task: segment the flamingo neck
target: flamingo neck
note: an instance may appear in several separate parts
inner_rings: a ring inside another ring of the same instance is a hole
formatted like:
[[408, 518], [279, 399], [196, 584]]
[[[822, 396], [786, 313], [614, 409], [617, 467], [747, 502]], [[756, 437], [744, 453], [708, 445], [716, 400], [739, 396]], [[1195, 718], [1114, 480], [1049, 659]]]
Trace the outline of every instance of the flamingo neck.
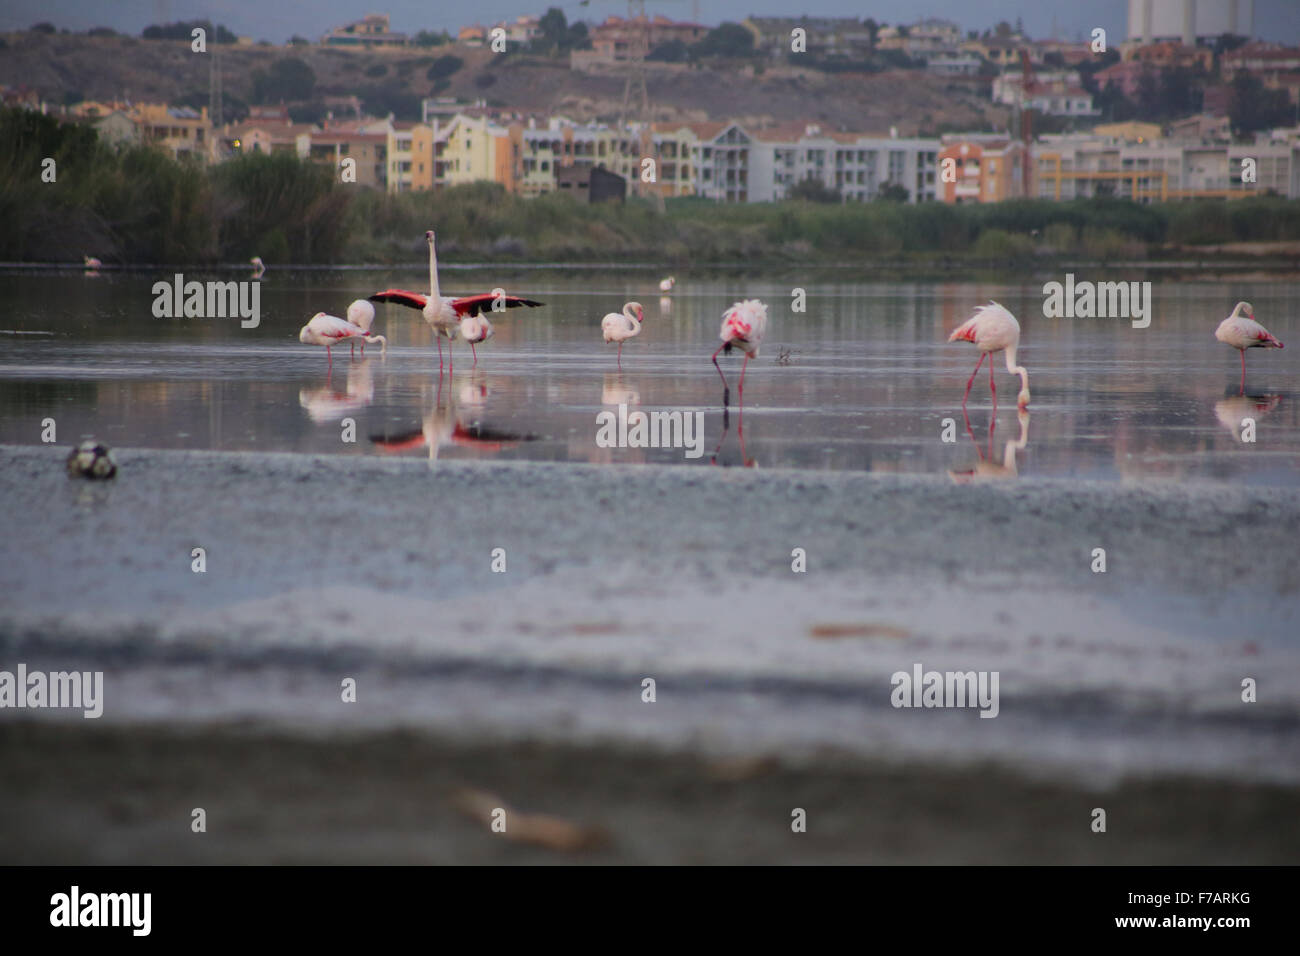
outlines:
[[631, 310], [631, 304], [629, 303], [624, 305], [623, 313], [630, 321], [634, 334], [639, 333], [641, 326], [641, 322]]
[[1016, 364], [1016, 345], [1011, 345], [1005, 351], [1006, 366], [1008, 371], [1020, 377], [1022, 386], [1018, 402], [1022, 407], [1029, 402], [1029, 378], [1027, 369]]
[[435, 245], [435, 240], [430, 238], [429, 243], [430, 293], [430, 298], [432, 302], [437, 303], [441, 301], [438, 275]]

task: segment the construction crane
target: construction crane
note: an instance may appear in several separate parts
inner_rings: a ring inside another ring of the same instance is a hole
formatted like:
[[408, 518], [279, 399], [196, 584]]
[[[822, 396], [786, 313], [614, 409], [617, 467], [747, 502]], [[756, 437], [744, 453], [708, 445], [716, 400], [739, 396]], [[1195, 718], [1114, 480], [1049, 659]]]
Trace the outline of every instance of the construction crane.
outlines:
[[[645, 58], [650, 51], [651, 24], [646, 12], [646, 0], [627, 0], [627, 14], [628, 48], [626, 62], [627, 71], [618, 119], [619, 129], [625, 131], [635, 123], [642, 136], [648, 136], [653, 146], [653, 117], [648, 92]], [[634, 165], [629, 184], [630, 191], [638, 196], [644, 194], [639, 175], [639, 165]], [[694, 22], [699, 23], [699, 0], [692, 0]], [[662, 204], [662, 194], [657, 190], [651, 190], [658, 204]], [[649, 0], [654, 3], [671, 2], [684, 2], [684, 0]]]

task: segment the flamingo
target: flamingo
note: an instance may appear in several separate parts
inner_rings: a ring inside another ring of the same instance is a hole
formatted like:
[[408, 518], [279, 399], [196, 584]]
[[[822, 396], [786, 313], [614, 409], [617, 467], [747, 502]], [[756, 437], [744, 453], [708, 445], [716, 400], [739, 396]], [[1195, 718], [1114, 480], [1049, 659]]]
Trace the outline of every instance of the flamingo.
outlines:
[[255, 256], [249, 260], [250, 264], [254, 266], [254, 278], [260, 278], [266, 270], [266, 267], [262, 259], [258, 256]]
[[91, 271], [100, 269], [102, 265], [101, 260], [95, 257], [87, 256], [83, 255], [84, 268]]
[[[347, 320], [363, 330], [369, 336], [376, 315], [374, 305], [365, 299], [357, 299], [350, 304], [347, 310]], [[363, 356], [366, 341], [363, 337], [361, 347]], [[355, 339], [352, 343], [353, 352], [355, 353]]]
[[1250, 303], [1242, 301], [1237, 303], [1232, 313], [1220, 323], [1215, 333], [1216, 339], [1240, 351], [1241, 359], [1241, 384], [1239, 394], [1244, 394], [1245, 378], [1245, 349], [1256, 347], [1283, 349], [1284, 345], [1255, 320], [1253, 308]]
[[621, 350], [625, 341], [640, 334], [644, 318], [644, 312], [640, 302], [626, 302], [621, 313], [607, 313], [601, 323], [604, 343], [617, 342], [619, 346], [618, 355], [618, 365], [621, 370]]
[[729, 353], [733, 347], [739, 348], [745, 355], [738, 391], [743, 406], [743, 380], [748, 361], [752, 358], [757, 358], [767, 325], [767, 307], [759, 299], [737, 301], [723, 316], [720, 333], [722, 343], [711, 357], [724, 383], [724, 407], [728, 401], [729, 389], [726, 378], [717, 362], [718, 351]]
[[299, 340], [304, 344], [325, 346], [327, 353], [327, 357], [332, 365], [331, 347], [343, 340], [361, 338], [370, 343], [380, 342], [382, 351], [386, 353], [386, 340], [384, 336], [378, 335], [371, 336], [365, 330], [345, 319], [318, 311], [300, 331]]
[[668, 293], [672, 291], [675, 285], [675, 277], [670, 276], [660, 281], [659, 288], [662, 293]]
[[992, 352], [1005, 351], [1007, 371], [1020, 376], [1022, 386], [1017, 403], [1020, 410], [1026, 408], [1030, 400], [1027, 370], [1022, 366], [1016, 366], [1015, 361], [1020, 333], [1019, 323], [1007, 309], [993, 301], [987, 305], [976, 308], [974, 315], [955, 329], [949, 337], [948, 342], [961, 340], [972, 342], [980, 352], [979, 359], [966, 388], [962, 404], [964, 408], [980, 366], [987, 354], [989, 358], [990, 389], [996, 407], [996, 387], [994, 381]]
[[494, 330], [492, 325], [485, 315], [481, 314], [475, 315], [466, 315], [460, 322], [460, 334], [471, 347], [474, 358], [474, 366], [477, 366], [476, 343], [481, 344], [493, 336]]
[[392, 302], [421, 311], [425, 319], [434, 330], [438, 343], [441, 369], [442, 365], [442, 351], [441, 336], [453, 341], [463, 316], [473, 316], [494, 308], [499, 301], [504, 308], [526, 307], [540, 307], [543, 303], [519, 297], [486, 293], [457, 298], [440, 295], [436, 256], [435, 233], [430, 229], [425, 235], [429, 250], [430, 291], [427, 295], [398, 289], [388, 289], [370, 296], [371, 302]]

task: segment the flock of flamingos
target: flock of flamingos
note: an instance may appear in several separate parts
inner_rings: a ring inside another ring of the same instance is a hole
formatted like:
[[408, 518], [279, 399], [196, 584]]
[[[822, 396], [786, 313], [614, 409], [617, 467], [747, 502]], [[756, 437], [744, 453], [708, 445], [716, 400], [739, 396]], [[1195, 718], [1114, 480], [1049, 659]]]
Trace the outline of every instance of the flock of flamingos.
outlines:
[[[391, 288], [351, 303], [345, 319], [319, 311], [300, 331], [299, 340], [305, 344], [324, 346], [331, 361], [330, 348], [342, 342], [358, 343], [378, 343], [386, 351], [386, 337], [370, 333], [375, 317], [373, 302], [390, 302], [421, 311], [438, 341], [440, 364], [442, 369], [442, 338], [448, 338], [448, 353], [457, 335], [469, 344], [477, 364], [476, 346], [492, 336], [493, 328], [485, 313], [509, 308], [542, 306], [542, 302], [496, 292], [453, 298], [440, 294], [434, 231], [424, 234], [429, 250], [430, 289], [427, 294]], [[1007, 371], [1021, 378], [1017, 404], [1023, 411], [1030, 401], [1027, 369], [1015, 363], [1021, 328], [1016, 318], [1002, 305], [993, 302], [977, 308], [972, 316], [954, 330], [947, 341], [968, 341], [980, 354], [962, 400], [964, 408], [983, 360], [988, 356], [990, 389], [996, 404], [993, 353], [1004, 352]], [[738, 348], [744, 355], [738, 391], [742, 404], [744, 375], [749, 359], [757, 357], [767, 329], [767, 307], [758, 299], [736, 302], [724, 313], [720, 331], [721, 344], [710, 357], [724, 383], [724, 399], [730, 388], [717, 360], [718, 353]], [[1281, 342], [1254, 319], [1253, 307], [1243, 300], [1217, 328], [1215, 338], [1241, 352], [1241, 392], [1245, 389], [1245, 351], [1249, 348], [1284, 348]], [[623, 343], [639, 334], [645, 317], [641, 303], [627, 302], [621, 313], [608, 313], [600, 323], [605, 343], [617, 343], [620, 368]], [[670, 293], [676, 281], [669, 276], [660, 283], [661, 293]], [[258, 275], [266, 270], [260, 258], [252, 259]]]

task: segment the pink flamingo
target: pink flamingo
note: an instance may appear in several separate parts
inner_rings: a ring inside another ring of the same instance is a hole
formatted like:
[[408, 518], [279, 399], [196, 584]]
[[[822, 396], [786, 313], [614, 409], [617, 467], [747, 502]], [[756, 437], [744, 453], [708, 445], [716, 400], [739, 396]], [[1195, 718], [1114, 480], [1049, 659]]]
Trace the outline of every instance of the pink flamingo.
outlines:
[[1022, 366], [1017, 366], [1015, 362], [1020, 333], [1019, 323], [1007, 309], [991, 300], [988, 305], [977, 308], [974, 315], [955, 329], [949, 337], [948, 342], [961, 340], [972, 342], [980, 352], [979, 360], [968, 382], [962, 404], [964, 408], [980, 366], [987, 354], [989, 358], [990, 389], [996, 407], [996, 397], [992, 353], [1005, 350], [1007, 370], [1021, 378], [1022, 387], [1018, 397], [1018, 408], [1025, 409], [1030, 400], [1027, 370]]
[[325, 346], [328, 360], [332, 366], [332, 346], [342, 341], [360, 338], [367, 342], [381, 344], [381, 351], [386, 353], [386, 338], [380, 335], [369, 335], [367, 331], [345, 319], [319, 312], [300, 330], [299, 340], [304, 344]]
[[[347, 320], [360, 328], [369, 336], [376, 315], [374, 306], [368, 300], [360, 299], [352, 301], [347, 310]], [[361, 350], [363, 356], [367, 338], [362, 338]], [[355, 337], [352, 342], [352, 350], [355, 354]]]
[[1215, 333], [1216, 339], [1240, 351], [1241, 359], [1241, 382], [1239, 394], [1244, 394], [1245, 378], [1245, 349], [1257, 347], [1282, 349], [1285, 345], [1254, 319], [1254, 312], [1251, 303], [1242, 301], [1237, 303], [1232, 313], [1220, 323]]
[[746, 354], [738, 387], [739, 409], [738, 433], [742, 461], [746, 467], [753, 467], [757, 462], [746, 457], [743, 426], [743, 381], [749, 359], [758, 357], [760, 347], [766, 331], [767, 319], [767, 308], [759, 299], [738, 301], [724, 313], [720, 331], [721, 344], [714, 352], [711, 358], [724, 384], [723, 405], [723, 432], [711, 460], [715, 464], [729, 426], [728, 417], [729, 385], [717, 361], [718, 351], [729, 353], [734, 346]]
[[485, 315], [481, 314], [475, 315], [471, 314], [464, 317], [460, 323], [460, 334], [470, 346], [473, 354], [475, 368], [477, 364], [476, 344], [481, 344], [493, 336], [494, 330], [492, 325]]
[[601, 323], [603, 340], [606, 344], [613, 342], [618, 342], [618, 366], [621, 370], [621, 351], [625, 341], [640, 334], [644, 320], [644, 310], [639, 302], [627, 302], [620, 313], [607, 313]]
[[759, 299], [738, 301], [724, 314], [720, 332], [722, 343], [714, 352], [711, 359], [724, 383], [724, 406], [728, 401], [729, 389], [727, 381], [717, 361], [718, 351], [729, 353], [734, 346], [745, 353], [738, 390], [738, 394], [743, 408], [743, 381], [748, 361], [758, 356], [760, 347], [765, 334], [767, 322], [767, 308]]
[[461, 319], [497, 308], [540, 307], [543, 303], [515, 296], [508, 296], [492, 292], [457, 298], [440, 295], [434, 232], [430, 229], [425, 235], [429, 250], [430, 292], [426, 295], [398, 289], [388, 289], [370, 296], [372, 302], [392, 302], [419, 310], [433, 329], [438, 343], [441, 369], [442, 365], [442, 336], [453, 342], [459, 330]]

